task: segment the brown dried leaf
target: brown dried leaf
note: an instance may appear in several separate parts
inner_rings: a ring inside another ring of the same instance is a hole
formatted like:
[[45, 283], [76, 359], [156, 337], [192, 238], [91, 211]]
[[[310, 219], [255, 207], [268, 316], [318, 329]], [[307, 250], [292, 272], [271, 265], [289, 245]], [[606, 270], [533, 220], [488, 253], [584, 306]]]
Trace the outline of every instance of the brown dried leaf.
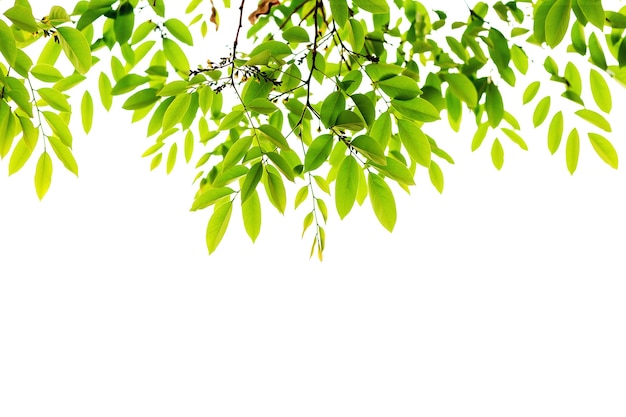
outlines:
[[219, 16], [216, 8], [215, 8], [213, 0], [211, 0], [211, 11], [210, 22], [214, 24], [216, 28], [216, 31], [219, 30]]
[[252, 25], [256, 22], [260, 16], [266, 15], [270, 13], [272, 7], [280, 4], [280, 0], [261, 0], [259, 3], [258, 8], [250, 15], [248, 19]]

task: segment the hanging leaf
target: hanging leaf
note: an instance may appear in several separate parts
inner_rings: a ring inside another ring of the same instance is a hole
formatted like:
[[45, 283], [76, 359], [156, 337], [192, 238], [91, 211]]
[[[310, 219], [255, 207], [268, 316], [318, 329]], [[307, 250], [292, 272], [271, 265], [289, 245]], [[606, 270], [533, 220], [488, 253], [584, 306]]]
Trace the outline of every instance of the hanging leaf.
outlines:
[[579, 135], [576, 129], [573, 129], [568, 136], [566, 147], [566, 162], [569, 173], [573, 175], [577, 167], [579, 156], [579, 149], [580, 145], [579, 140]]
[[65, 54], [78, 73], [82, 74], [86, 74], [91, 67], [92, 63], [91, 48], [85, 36], [79, 31], [71, 27], [64, 26], [56, 29], [59, 36], [59, 40]]
[[609, 140], [602, 136], [598, 134], [594, 133], [588, 133], [588, 136], [593, 147], [596, 152], [601, 159], [610, 166], [615, 169], [619, 168], [618, 167], [618, 157], [617, 153], [615, 149]]
[[533, 124], [535, 128], [542, 124], [545, 120], [548, 114], [550, 109], [550, 105], [551, 101], [550, 96], [546, 96], [538, 103], [533, 115]]
[[39, 199], [42, 200], [49, 188], [51, 183], [52, 173], [52, 161], [48, 153], [45, 150], [41, 155], [39, 159], [36, 167], [35, 176], [35, 189]]
[[592, 124], [602, 129], [607, 132], [611, 132], [612, 131], [610, 123], [600, 114], [591, 110], [586, 109], [582, 109], [575, 112], [575, 114]]
[[606, 113], [610, 113], [612, 108], [612, 99], [610, 90], [608, 85], [603, 76], [598, 72], [592, 69], [591, 68], [590, 75], [590, 86], [594, 100], [597, 105], [602, 111]]
[[242, 203], [242, 214], [245, 231], [254, 243], [255, 242], [260, 233], [261, 227], [261, 206], [260, 199], [257, 192], [255, 190], [246, 201]]
[[560, 145], [563, 133], [564, 124], [563, 119], [563, 115], [561, 110], [554, 115], [549, 127], [548, 136], [548, 147], [552, 155], [558, 150]]
[[368, 190], [373, 210], [380, 223], [389, 231], [393, 231], [396, 221], [397, 216], [395, 199], [391, 190], [383, 178], [373, 173], [369, 173], [368, 178]]
[[208, 223], [206, 234], [206, 241], [209, 254], [213, 253], [216, 249], [221, 241], [228, 227], [232, 211], [232, 203], [230, 201], [221, 205], [217, 206]]
[[93, 101], [89, 91], [85, 90], [81, 103], [81, 116], [82, 124], [84, 131], [88, 134], [91, 129], [93, 121]]
[[360, 178], [359, 173], [361, 169], [357, 161], [352, 156], [348, 156], [344, 160], [341, 165], [338, 172], [335, 185], [335, 203], [337, 211], [342, 220], [351, 210], [356, 200], [357, 192]]
[[70, 148], [64, 144], [61, 140], [53, 136], [48, 136], [48, 140], [55, 154], [65, 167], [67, 169], [71, 172], [78, 176], [78, 166]]
[[492, 145], [491, 152], [491, 156], [493, 164], [497, 170], [501, 170], [504, 162], [504, 151], [500, 141], [496, 138]]

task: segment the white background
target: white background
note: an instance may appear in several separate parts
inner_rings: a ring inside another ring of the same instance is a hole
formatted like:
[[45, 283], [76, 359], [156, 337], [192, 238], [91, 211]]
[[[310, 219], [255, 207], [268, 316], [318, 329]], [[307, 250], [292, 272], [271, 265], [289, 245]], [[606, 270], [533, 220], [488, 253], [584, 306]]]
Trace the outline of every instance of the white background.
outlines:
[[[208, 258], [203, 236], [210, 211], [191, 213], [193, 169], [180, 166], [168, 177], [162, 167], [152, 174], [140, 155], [151, 143], [145, 139], [145, 122], [131, 127], [129, 113], [98, 113], [92, 134], [85, 138], [76, 124], [74, 149], [81, 169], [78, 181], [56, 164], [51, 191], [40, 204], [32, 183], [35, 160], [13, 177], [0, 176], [0, 416], [385, 416], [590, 416], [623, 416], [626, 412], [626, 333], [626, 227], [625, 170], [613, 171], [595, 156], [583, 133], [579, 170], [572, 178], [566, 170], [562, 150], [552, 158], [546, 148], [545, 129], [524, 131], [531, 150], [527, 154], [505, 141], [505, 167], [498, 173], [489, 161], [489, 142], [473, 155], [469, 151], [472, 123], [467, 113], [467, 132], [455, 135], [442, 125], [428, 130], [456, 159], [456, 166], [445, 165], [446, 190], [440, 197], [422, 172], [411, 196], [398, 193], [399, 220], [392, 235], [377, 224], [368, 202], [341, 222], [332, 214], [327, 227], [328, 241], [324, 263], [307, 259], [311, 236], [300, 240], [303, 209], [280, 216], [266, 204], [262, 233], [256, 244], [251, 244], [234, 213], [226, 237], [215, 254]], [[623, 102], [617, 104], [612, 139], [623, 155], [624, 128], [618, 124]], [[532, 108], [519, 107], [512, 112], [528, 122]]]

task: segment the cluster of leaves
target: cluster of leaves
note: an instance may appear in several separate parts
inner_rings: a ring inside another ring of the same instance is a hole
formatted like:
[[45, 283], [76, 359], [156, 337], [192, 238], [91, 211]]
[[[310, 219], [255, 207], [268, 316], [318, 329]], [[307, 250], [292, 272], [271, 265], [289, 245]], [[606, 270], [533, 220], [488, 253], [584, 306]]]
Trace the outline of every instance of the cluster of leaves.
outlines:
[[[578, 66], [568, 61], [563, 71], [548, 54], [543, 66], [546, 72], [529, 82], [522, 97], [525, 105], [534, 101], [545, 78], [563, 85], [564, 91], [560, 98], [549, 94], [537, 101], [532, 120], [536, 128], [547, 120], [558, 99], [581, 107], [571, 113], [591, 126], [588, 137], [594, 151], [614, 169], [619, 162], [612, 143], [598, 131], [611, 132], [611, 126], [603, 114], [611, 112], [612, 102], [607, 76], [626, 84], [626, 10], [606, 11], [601, 0], [563, 0], [514, 1], [468, 6], [463, 20], [449, 21], [446, 11], [430, 10], [415, 0], [298, 0], [289, 1], [263, 0], [245, 22], [244, 0], [237, 6], [238, 22], [229, 56], [217, 58], [184, 52], [194, 44], [193, 28], [204, 38], [211, 24], [219, 25], [219, 15], [214, 1], [192, 0], [187, 7], [188, 23], [167, 15], [164, 0], [80, 0], [71, 12], [55, 5], [43, 19], [35, 19], [29, 0], [16, 0], [0, 19], [0, 157], [9, 157], [9, 175], [21, 169], [37, 149], [39, 156], [35, 171], [35, 189], [41, 199], [50, 186], [53, 162], [48, 148], [66, 168], [77, 175], [79, 169], [72, 153], [70, 90], [80, 85], [98, 67], [99, 102], [109, 111], [114, 96], [127, 95], [122, 107], [132, 112], [133, 122], [148, 118], [147, 136], [153, 140], [143, 156], [150, 157], [152, 170], [164, 161], [168, 174], [175, 166], [181, 147], [187, 164], [195, 157], [198, 189], [191, 210], [213, 209], [207, 228], [207, 249], [212, 253], [223, 238], [235, 206], [239, 204], [246, 232], [254, 242], [261, 230], [262, 196], [282, 214], [288, 206], [287, 182], [300, 184], [292, 204], [297, 208], [307, 202], [303, 223], [303, 236], [312, 228], [312, 254], [323, 255], [329, 198], [341, 218], [368, 199], [379, 222], [391, 232], [396, 222], [394, 188], [411, 190], [418, 170], [425, 170], [439, 193], [445, 187], [441, 164], [455, 161], [426, 130], [445, 113], [451, 129], [458, 132], [464, 114], [471, 114], [477, 128], [470, 146], [475, 151], [490, 137], [492, 164], [501, 170], [504, 160], [504, 138], [527, 151], [518, 119], [506, 110], [505, 94], [531, 69], [530, 50], [539, 53], [565, 44], [570, 53], [589, 58], [589, 83], [584, 82]], [[553, 112], [547, 135], [549, 151], [558, 152], [569, 113]], [[573, 174], [578, 162], [580, 136], [575, 127], [568, 133], [565, 148], [566, 166]], [[85, 132], [91, 129], [94, 107], [91, 94], [84, 89], [79, 110]], [[26, 48], [36, 41], [45, 43], [35, 63]], [[72, 73], [61, 73], [61, 50], [71, 65]], [[588, 108], [582, 87], [589, 85], [594, 106]], [[245, 26], [251, 47], [243, 51], [241, 35]], [[198, 10], [212, 10], [208, 18]]]

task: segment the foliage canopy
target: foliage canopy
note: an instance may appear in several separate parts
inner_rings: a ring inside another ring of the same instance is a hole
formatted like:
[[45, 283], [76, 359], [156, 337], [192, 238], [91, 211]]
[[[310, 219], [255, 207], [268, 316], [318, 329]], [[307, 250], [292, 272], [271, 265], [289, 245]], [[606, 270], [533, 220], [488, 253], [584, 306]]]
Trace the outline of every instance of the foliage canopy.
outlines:
[[[502, 169], [506, 149], [511, 145], [528, 150], [520, 122], [511, 112], [511, 87], [523, 88], [522, 103], [534, 106], [532, 126], [547, 125], [547, 147], [551, 153], [563, 152], [567, 169], [574, 174], [583, 141], [610, 167], [618, 167], [618, 155], [607, 135], [612, 130], [606, 115], [612, 111], [611, 82], [626, 83], [626, 8], [608, 11], [601, 0], [523, 0], [469, 5], [465, 2], [431, 3], [408, 0], [296, 0], [261, 0], [252, 14], [245, 13], [246, 0], [232, 6], [229, 1], [191, 0], [183, 17], [171, 16], [164, 0], [80, 0], [71, 11], [55, 5], [39, 20], [29, 0], [17, 0], [0, 16], [0, 157], [8, 160], [9, 176], [21, 170], [31, 157], [37, 160], [34, 170], [35, 191], [41, 200], [49, 189], [54, 166], [60, 164], [78, 176], [78, 165], [72, 153], [73, 133], [68, 126], [77, 105], [85, 133], [91, 131], [95, 99], [82, 82], [97, 77], [99, 103], [109, 111], [115, 96], [124, 96], [122, 108], [132, 112], [132, 122], [147, 119], [147, 137], [152, 141], [142, 156], [151, 158], [151, 170], [163, 164], [169, 174], [179, 159], [196, 164], [198, 189], [190, 209], [212, 209], [207, 229], [207, 248], [213, 253], [226, 232], [234, 206], [239, 205], [246, 232], [254, 242], [261, 230], [262, 198], [283, 214], [288, 205], [306, 205], [302, 231], [313, 236], [311, 254], [323, 255], [329, 202], [343, 218], [368, 199], [380, 224], [391, 232], [397, 220], [393, 187], [410, 191], [417, 170], [426, 170], [434, 187], [441, 193], [444, 186], [443, 165], [455, 163], [437, 139], [428, 134], [429, 126], [444, 117], [452, 130], [458, 132], [464, 115], [473, 119], [472, 151], [488, 146], [495, 168]], [[238, 23], [226, 57], [203, 56], [188, 49], [212, 27], [219, 28], [220, 11], [237, 7]], [[549, 54], [553, 48], [567, 49], [572, 59], [558, 64]], [[434, 8], [464, 8], [464, 19], [448, 19], [448, 12]], [[550, 80], [562, 87], [561, 96], [546, 91], [541, 82]], [[289, 200], [285, 183], [298, 184], [294, 200]], [[572, 122], [577, 119], [586, 122], [585, 140]], [[252, 41], [244, 48], [243, 34]], [[543, 56], [542, 62], [528, 56]]]

